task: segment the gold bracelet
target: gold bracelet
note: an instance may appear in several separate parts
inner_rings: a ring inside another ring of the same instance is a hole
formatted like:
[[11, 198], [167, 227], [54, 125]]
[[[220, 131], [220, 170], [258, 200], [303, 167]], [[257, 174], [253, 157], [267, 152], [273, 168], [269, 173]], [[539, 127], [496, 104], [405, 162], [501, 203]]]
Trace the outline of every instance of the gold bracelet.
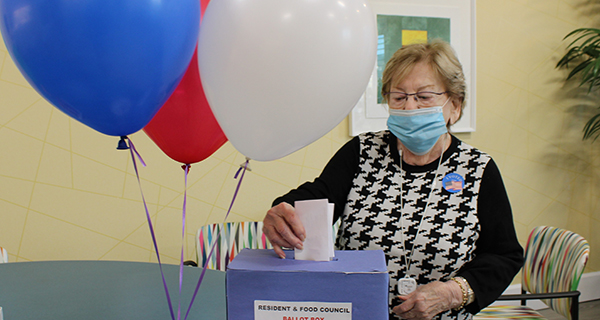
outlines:
[[461, 276], [454, 277], [459, 280], [466, 286], [467, 296], [467, 301], [465, 305], [465, 306], [470, 304], [474, 302], [475, 298], [474, 293], [469, 283], [465, 278]]
[[462, 294], [462, 301], [461, 305], [453, 309], [453, 310], [457, 311], [463, 308], [467, 302], [468, 300], [468, 296], [467, 291], [464, 287], [463, 283], [459, 280], [458, 279], [453, 277], [451, 280], [457, 283], [459, 286], [461, 290]]
[[463, 277], [456, 277], [459, 278], [465, 283], [467, 290], [467, 295], [468, 297], [466, 305], [468, 305], [474, 302], [475, 298], [474, 292], [468, 281]]

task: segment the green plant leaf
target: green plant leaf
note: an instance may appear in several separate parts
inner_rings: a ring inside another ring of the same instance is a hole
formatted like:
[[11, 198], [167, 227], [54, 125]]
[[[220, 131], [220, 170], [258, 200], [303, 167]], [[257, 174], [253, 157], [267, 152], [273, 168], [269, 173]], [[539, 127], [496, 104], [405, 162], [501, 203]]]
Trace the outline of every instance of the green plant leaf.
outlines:
[[600, 52], [599, 50], [600, 48], [596, 45], [589, 45], [591, 46], [584, 47], [581, 52], [586, 55], [592, 58], [596, 58], [598, 57]]
[[594, 142], [597, 138], [598, 138], [600, 129], [600, 114], [597, 114], [588, 120], [588, 121], [584, 127], [583, 131], [584, 131], [583, 139], [585, 140], [593, 137]]
[[595, 33], [600, 35], [600, 29], [596, 28], [579, 28], [572, 31], [563, 38], [563, 40], [564, 40], [578, 33]]
[[585, 34], [578, 38], [576, 41], [578, 41], [584, 38], [589, 37], [579, 45], [581, 46], [579, 47], [585, 47], [590, 46], [590, 42], [598, 41], [597, 40], [597, 38], [598, 34], [590, 33], [585, 33]]
[[[557, 63], [556, 68], [564, 67], [570, 70], [565, 81], [571, 80], [577, 77], [579, 80], [579, 86], [588, 85], [588, 94], [593, 90], [600, 87], [600, 29], [596, 28], [580, 28], [572, 31], [565, 36], [563, 40], [570, 39], [574, 39], [567, 45], [567, 51], [563, 57]], [[600, 110], [599, 113], [590, 118], [585, 125], [583, 129], [583, 139], [593, 139], [595, 141], [600, 135]]]
[[600, 79], [600, 59], [596, 59], [596, 60], [590, 63], [590, 71], [589, 73], [586, 81], [589, 82], [589, 88], [588, 93], [590, 93], [593, 89], [595, 85]]
[[586, 29], [578, 29], [577, 32], [571, 32], [569, 36], [565, 37], [565, 39], [572, 35], [574, 35], [578, 33], [582, 33], [578, 37], [573, 40], [572, 41], [568, 46], [569, 47], [573, 46], [581, 40], [587, 37], [591, 39], [593, 39], [599, 36], [600, 36], [600, 33], [590, 31]]
[[570, 62], [580, 57], [580, 56], [578, 48], [570, 48], [565, 55], [561, 58], [557, 64], [556, 68], [564, 67], [568, 67], [569, 62]]
[[[580, 72], [586, 69], [590, 63], [590, 61], [589, 59], [582, 62], [573, 68], [567, 77], [566, 81], [572, 78]], [[583, 84], [586, 81], [582, 81]]]

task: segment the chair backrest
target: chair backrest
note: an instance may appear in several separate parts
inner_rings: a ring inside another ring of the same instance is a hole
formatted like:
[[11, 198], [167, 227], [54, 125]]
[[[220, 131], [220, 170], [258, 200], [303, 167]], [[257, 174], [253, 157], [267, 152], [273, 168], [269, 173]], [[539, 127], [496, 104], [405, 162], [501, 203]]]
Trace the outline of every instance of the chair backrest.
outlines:
[[0, 263], [7, 263], [8, 261], [8, 254], [5, 248], [0, 247]]
[[[245, 222], [230, 222], [205, 225], [198, 229], [196, 236], [196, 259], [199, 267], [203, 267], [205, 263], [208, 263], [207, 269], [226, 271], [227, 266], [241, 250], [245, 248], [256, 249], [272, 249], [272, 245], [262, 232], [263, 222], [247, 221]], [[339, 220], [332, 226], [332, 235], [335, 239], [340, 224]], [[219, 233], [220, 229], [220, 239], [216, 244], [210, 260], [208, 258], [213, 244]]]
[[[532, 293], [563, 292], [570, 291], [576, 291], [589, 256], [589, 244], [583, 237], [573, 232], [553, 227], [541, 226], [533, 229], [529, 237], [525, 251], [525, 261], [522, 272], [522, 285], [525, 290]], [[556, 312], [570, 319], [571, 299], [554, 299], [542, 300]]]
[[[268, 249], [273, 248], [262, 231], [263, 222], [248, 221], [246, 222], [232, 222], [220, 223], [203, 226], [198, 229], [196, 237], [196, 249], [198, 266], [202, 267], [208, 262], [207, 268], [217, 270], [225, 271], [228, 264], [236, 256], [238, 252], [245, 248], [258, 249]], [[214, 242], [219, 235], [220, 230], [220, 237], [209, 261], [208, 257]]]

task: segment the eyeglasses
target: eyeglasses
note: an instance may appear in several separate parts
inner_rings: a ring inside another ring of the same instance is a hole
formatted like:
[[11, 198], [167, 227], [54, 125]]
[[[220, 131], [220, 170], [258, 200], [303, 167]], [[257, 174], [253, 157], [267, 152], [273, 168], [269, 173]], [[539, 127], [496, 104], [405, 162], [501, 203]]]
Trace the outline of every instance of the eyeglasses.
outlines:
[[409, 94], [404, 92], [388, 92], [384, 94], [388, 97], [388, 105], [393, 108], [403, 108], [407, 101], [409, 96], [413, 96], [419, 107], [431, 107], [435, 105], [437, 101], [437, 97], [443, 94], [449, 93], [448, 91], [442, 92], [437, 92], [423, 91]]

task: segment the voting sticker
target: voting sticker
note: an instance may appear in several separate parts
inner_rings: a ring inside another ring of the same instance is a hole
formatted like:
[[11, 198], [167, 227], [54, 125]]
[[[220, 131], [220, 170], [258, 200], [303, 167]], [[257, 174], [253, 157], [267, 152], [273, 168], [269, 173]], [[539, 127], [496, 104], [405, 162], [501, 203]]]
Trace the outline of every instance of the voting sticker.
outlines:
[[445, 176], [442, 181], [443, 188], [447, 191], [452, 193], [456, 193], [462, 191], [464, 187], [464, 179], [461, 175], [454, 173], [450, 173]]

